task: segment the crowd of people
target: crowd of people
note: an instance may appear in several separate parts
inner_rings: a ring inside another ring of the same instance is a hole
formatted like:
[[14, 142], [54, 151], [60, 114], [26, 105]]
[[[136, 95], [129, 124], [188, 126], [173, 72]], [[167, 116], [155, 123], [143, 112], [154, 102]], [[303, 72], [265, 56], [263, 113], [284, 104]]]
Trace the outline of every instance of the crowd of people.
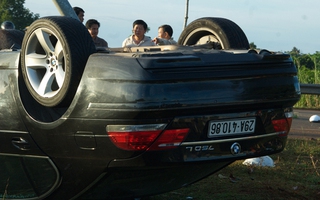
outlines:
[[[147, 32], [148, 26], [146, 22], [140, 19], [133, 21], [132, 35], [125, 39], [122, 44], [122, 47], [133, 47], [144, 46], [167, 45], [175, 45], [178, 43], [172, 39], [173, 31], [171, 26], [166, 24], [162, 25], [158, 28], [158, 36], [152, 39], [144, 34]], [[98, 37], [99, 29], [101, 24], [95, 19], [88, 19], [85, 25], [89, 32], [97, 48], [98, 47], [108, 47], [107, 41], [102, 38]], [[79, 7], [73, 7], [74, 10], [80, 21], [83, 23], [84, 19], [84, 15], [85, 11]]]
[[[145, 35], [147, 31], [148, 27], [147, 23], [140, 19], [133, 21], [132, 33], [129, 37], [124, 40], [121, 47], [135, 47], [144, 46], [167, 45], [175, 45], [178, 43], [172, 39], [173, 31], [171, 26], [166, 24], [162, 25], [158, 28], [158, 36], [152, 39], [148, 36]], [[108, 42], [102, 38], [98, 37], [99, 32], [100, 24], [96, 19], [90, 19], [86, 21], [85, 26], [92, 38], [96, 47], [108, 48]], [[83, 24], [84, 18], [85, 12], [82, 8], [78, 7], [73, 7], [74, 12], [75, 12], [79, 19]], [[10, 21], [6, 21], [1, 24], [1, 29], [15, 29], [14, 24]]]
[[167, 25], [163, 25], [158, 28], [158, 36], [153, 39], [152, 39], [148, 36], [144, 35], [147, 31], [148, 26], [146, 22], [140, 19], [139, 20], [135, 20], [133, 23], [133, 34], [124, 40], [122, 44], [122, 47], [128, 47], [145, 46], [166, 45], [172, 45], [177, 44], [177, 42], [173, 40], [172, 36], [173, 32], [173, 30], [171, 26], [166, 24]]

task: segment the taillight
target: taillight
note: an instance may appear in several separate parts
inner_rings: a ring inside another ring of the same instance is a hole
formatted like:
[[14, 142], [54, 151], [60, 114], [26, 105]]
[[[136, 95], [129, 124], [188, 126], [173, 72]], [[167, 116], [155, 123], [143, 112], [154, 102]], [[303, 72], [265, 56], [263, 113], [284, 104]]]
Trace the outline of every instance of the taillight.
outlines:
[[289, 133], [292, 122], [293, 113], [292, 111], [290, 112], [286, 112], [285, 114], [286, 118], [273, 120], [272, 121], [273, 126], [275, 131], [277, 132], [281, 132], [280, 135], [281, 136], [285, 136]]
[[150, 124], [146, 125], [107, 125], [107, 133], [114, 144], [119, 148], [126, 150], [160, 150], [174, 148], [180, 145], [189, 132], [188, 128], [183, 129], [179, 129], [165, 130], [166, 124]]
[[165, 128], [166, 124], [150, 124], [146, 125], [108, 125], [107, 128], [107, 133], [111, 139], [112, 142], [119, 148], [126, 150], [144, 150], [146, 149], [152, 144], [162, 131]]
[[183, 141], [187, 135], [189, 131], [189, 128], [185, 128], [183, 129], [179, 129], [165, 130], [161, 135], [156, 141], [148, 150], [161, 150], [174, 148], [180, 145]]

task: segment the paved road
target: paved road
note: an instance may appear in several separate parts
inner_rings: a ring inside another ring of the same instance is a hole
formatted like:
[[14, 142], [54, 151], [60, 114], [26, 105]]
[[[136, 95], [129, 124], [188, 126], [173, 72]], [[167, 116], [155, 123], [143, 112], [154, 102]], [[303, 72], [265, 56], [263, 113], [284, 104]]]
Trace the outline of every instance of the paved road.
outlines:
[[316, 139], [320, 139], [320, 123], [310, 123], [309, 120], [310, 117], [315, 114], [320, 116], [320, 110], [310, 110], [298, 109], [294, 109], [294, 116], [291, 128], [289, 134], [289, 138], [299, 138], [312, 139], [312, 138]]

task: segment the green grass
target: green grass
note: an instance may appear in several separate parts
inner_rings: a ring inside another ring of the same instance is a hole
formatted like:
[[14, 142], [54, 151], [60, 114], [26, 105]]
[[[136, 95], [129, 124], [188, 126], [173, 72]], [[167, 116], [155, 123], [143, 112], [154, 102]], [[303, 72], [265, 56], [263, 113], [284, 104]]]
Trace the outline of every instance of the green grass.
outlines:
[[294, 108], [300, 108], [315, 109], [319, 109], [320, 107], [320, 95], [313, 95], [303, 94], [302, 96], [301, 94], [301, 99], [295, 104]]
[[[242, 164], [243, 160], [237, 161], [229, 166], [214, 174], [192, 185], [167, 193], [147, 198], [151, 200], [169, 199], [172, 200], [184, 200], [188, 199], [199, 200], [234, 199], [240, 200], [291, 199], [295, 200], [310, 199], [320, 199], [320, 147], [320, 141], [314, 140], [289, 139], [286, 147], [284, 151], [270, 156], [275, 161], [275, 167], [248, 167]], [[230, 176], [236, 177], [236, 181], [231, 181]]]
[[[319, 66], [320, 58], [320, 54], [315, 54], [313, 55], [304, 55], [296, 57], [294, 55], [294, 61], [296, 66], [298, 70], [298, 78], [300, 83], [305, 84], [320, 84], [320, 71], [317, 66], [318, 64]], [[320, 109], [320, 95], [313, 95], [303, 94], [301, 97], [300, 101], [296, 103], [294, 107], [297, 108]], [[312, 58], [312, 61], [313, 65], [306, 67], [307, 63], [306, 65], [305, 58], [307, 57]]]

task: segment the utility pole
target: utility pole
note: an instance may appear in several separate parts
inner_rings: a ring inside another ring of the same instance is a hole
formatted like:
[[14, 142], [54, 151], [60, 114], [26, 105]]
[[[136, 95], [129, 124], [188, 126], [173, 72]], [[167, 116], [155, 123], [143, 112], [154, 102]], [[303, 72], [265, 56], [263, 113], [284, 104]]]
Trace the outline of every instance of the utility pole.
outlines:
[[66, 16], [71, 17], [75, 19], [78, 19], [79, 20], [78, 16], [76, 14], [70, 4], [68, 0], [52, 0], [58, 10], [62, 16]]
[[185, 17], [183, 29], [186, 27], [188, 18], [189, 2], [189, 0], [186, 0], [186, 4]]

